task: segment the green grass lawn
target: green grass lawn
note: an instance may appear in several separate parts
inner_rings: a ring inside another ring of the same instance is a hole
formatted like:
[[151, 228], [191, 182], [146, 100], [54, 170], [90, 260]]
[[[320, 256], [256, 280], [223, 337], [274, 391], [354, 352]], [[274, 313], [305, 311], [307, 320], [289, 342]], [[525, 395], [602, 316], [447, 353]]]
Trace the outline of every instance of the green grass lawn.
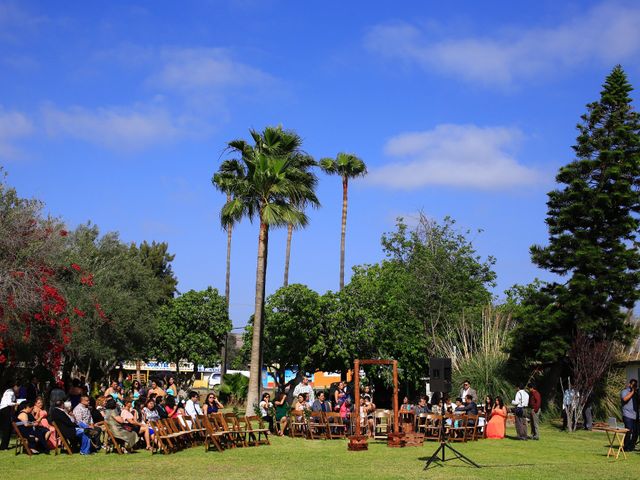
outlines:
[[640, 453], [632, 452], [626, 460], [607, 459], [606, 436], [604, 432], [579, 432], [572, 434], [560, 432], [555, 427], [543, 426], [540, 441], [485, 440], [454, 446], [481, 465], [481, 469], [470, 468], [457, 461], [423, 472], [423, 465], [438, 445], [430, 441], [422, 447], [396, 449], [377, 442], [370, 443], [368, 452], [347, 452], [346, 440], [320, 441], [272, 437], [272, 445], [205, 453], [203, 447], [196, 447], [170, 455], [152, 454], [145, 451], [125, 456], [100, 453], [89, 457], [58, 455], [28, 457], [24, 455], [15, 456], [13, 451], [0, 452], [0, 479], [7, 479], [120, 479], [173, 478], [258, 479], [271, 480], [300, 479], [413, 479], [432, 478], [455, 479], [461, 478], [518, 479], [560, 478], [568, 480], [578, 478], [639, 478]]

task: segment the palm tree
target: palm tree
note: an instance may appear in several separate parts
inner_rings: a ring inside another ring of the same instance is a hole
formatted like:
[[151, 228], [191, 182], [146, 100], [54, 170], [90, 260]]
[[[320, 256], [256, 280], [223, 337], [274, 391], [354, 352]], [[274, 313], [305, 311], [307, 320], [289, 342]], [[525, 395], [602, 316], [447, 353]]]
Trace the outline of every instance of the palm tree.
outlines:
[[302, 182], [296, 181], [297, 171], [292, 160], [300, 145], [294, 133], [285, 131], [280, 127], [268, 127], [262, 132], [250, 131], [256, 145], [252, 146], [241, 140], [229, 142], [228, 147], [241, 155], [241, 162], [246, 175], [233, 177], [230, 182], [231, 199], [222, 207], [221, 218], [223, 224], [233, 224], [246, 216], [251, 220], [257, 217], [260, 225], [258, 243], [254, 320], [253, 325], [249, 388], [247, 400], [247, 415], [253, 414], [253, 406], [259, 399], [261, 372], [261, 355], [263, 324], [263, 313], [266, 277], [266, 268], [268, 253], [268, 239], [270, 227], [292, 224], [303, 226], [308, 220], [305, 214], [298, 206], [303, 198], [313, 197], [313, 192]]
[[345, 248], [346, 225], [348, 197], [348, 183], [350, 178], [363, 177], [367, 172], [365, 163], [354, 154], [346, 153], [339, 153], [335, 159], [325, 158], [320, 161], [320, 166], [327, 174], [334, 175], [338, 175], [342, 178], [343, 190], [342, 222], [341, 229], [340, 262], [340, 290], [344, 289], [344, 270]]
[[[217, 189], [226, 195], [228, 204], [232, 200], [233, 186], [238, 179], [247, 176], [243, 164], [237, 160], [224, 160], [218, 171], [212, 178], [212, 182]], [[231, 244], [233, 223], [224, 223], [223, 220], [222, 227], [227, 233], [227, 247], [226, 272], [225, 295], [227, 306], [229, 309], [230, 295], [230, 274], [231, 252]]]
[[[213, 176], [212, 181], [213, 185], [220, 191], [226, 194], [227, 203], [231, 202], [233, 191], [233, 187], [238, 180], [246, 176], [246, 173], [243, 164], [237, 160], [224, 160], [217, 173]], [[229, 314], [230, 298], [230, 277], [231, 255], [231, 247], [233, 224], [232, 222], [228, 223], [226, 219], [222, 219], [222, 228], [226, 230], [227, 234], [226, 276], [225, 279], [225, 295], [227, 310]], [[221, 354], [222, 359], [221, 366], [221, 382], [224, 382], [224, 376], [226, 372], [227, 350], [227, 342], [228, 338], [225, 334], [224, 345]]]
[[[315, 194], [315, 189], [318, 180], [316, 175], [309, 169], [317, 165], [316, 161], [310, 156], [303, 154], [297, 154], [292, 159], [293, 169], [290, 174], [290, 178], [305, 185], [306, 191], [311, 195], [306, 198], [301, 199], [300, 203], [295, 206], [302, 211], [309, 204], [316, 208], [320, 207], [320, 203]], [[292, 233], [296, 226], [293, 224], [288, 224], [288, 228], [286, 245], [284, 275], [283, 286], [288, 286]]]

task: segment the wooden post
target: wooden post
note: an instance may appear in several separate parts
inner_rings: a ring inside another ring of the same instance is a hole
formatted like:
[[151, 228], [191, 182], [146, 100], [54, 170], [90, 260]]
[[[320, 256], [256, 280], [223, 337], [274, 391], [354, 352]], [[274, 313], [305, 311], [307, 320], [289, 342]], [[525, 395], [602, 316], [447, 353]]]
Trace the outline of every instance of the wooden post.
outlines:
[[394, 433], [399, 434], [399, 429], [398, 400], [398, 396], [399, 392], [398, 385], [398, 377], [397, 360], [393, 360], [393, 380], [394, 384], [393, 399], [394, 423]]
[[357, 436], [361, 435], [360, 424], [360, 388], [359, 379], [360, 363], [359, 359], [356, 359], [354, 365], [354, 376], [355, 374], [354, 386], [355, 406], [356, 422], [355, 420], [356, 430], [355, 435]]

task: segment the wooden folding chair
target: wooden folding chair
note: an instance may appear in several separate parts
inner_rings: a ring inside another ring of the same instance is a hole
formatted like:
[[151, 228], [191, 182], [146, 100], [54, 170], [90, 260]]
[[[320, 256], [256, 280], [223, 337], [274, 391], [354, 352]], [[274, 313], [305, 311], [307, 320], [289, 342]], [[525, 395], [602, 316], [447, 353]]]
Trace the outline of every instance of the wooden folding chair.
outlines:
[[159, 420], [157, 421], [151, 421], [150, 424], [151, 428], [154, 430], [154, 434], [156, 441], [158, 449], [162, 451], [164, 455], [171, 453], [176, 450], [177, 447], [174, 446], [175, 435], [168, 431], [164, 424]]
[[478, 421], [478, 415], [467, 415], [467, 422], [465, 430], [466, 441], [472, 441], [477, 440], [476, 435], [477, 435]]
[[425, 424], [423, 429], [425, 437], [425, 440], [433, 440], [440, 441], [441, 424], [444, 420], [444, 417], [440, 415], [430, 414], [426, 414]]
[[[30, 450], [28, 439], [24, 437], [19, 429], [18, 425], [16, 422], [12, 422], [12, 426], [16, 435], [15, 454], [16, 456], [20, 453], [27, 453], [30, 458], [34, 453]], [[23, 424], [19, 422], [18, 423]]]
[[346, 437], [346, 429], [347, 427], [344, 423], [339, 413], [335, 412], [325, 412], [325, 419], [327, 426], [327, 434], [329, 439], [338, 439]]
[[229, 412], [224, 414], [223, 415], [223, 421], [226, 422], [226, 429], [236, 433], [237, 437], [241, 444], [240, 446], [244, 447], [248, 446], [247, 439], [248, 432], [245, 426], [240, 425], [240, 421], [235, 413]]
[[253, 416], [240, 417], [240, 421], [244, 421], [249, 439], [249, 444], [258, 445], [263, 444], [270, 445], [269, 434], [269, 429], [265, 425], [263, 419], [255, 415]]
[[308, 425], [309, 437], [311, 440], [323, 438], [328, 439], [329, 437], [328, 430], [328, 426], [326, 422], [325, 416], [323, 412], [311, 412], [311, 413], [308, 419]]
[[223, 450], [220, 437], [223, 435], [217, 431], [206, 415], [198, 415], [197, 418], [199, 425], [204, 428], [204, 444], [205, 450], [207, 453], [210, 449], [212, 443], [218, 451], [222, 452]]
[[449, 427], [449, 442], [466, 442], [467, 419], [467, 415], [447, 415], [446, 419], [452, 419], [451, 424]]
[[124, 445], [121, 445], [118, 440], [114, 435], [109, 426], [105, 421], [104, 429], [106, 436], [105, 449], [105, 453], [110, 453], [114, 451], [119, 454], [123, 454], [125, 449]]
[[307, 424], [303, 410], [289, 410], [289, 435], [293, 438], [298, 437], [307, 438]]
[[233, 424], [229, 424], [223, 414], [219, 412], [220, 413], [213, 414], [213, 416], [218, 425], [219, 430], [223, 433], [230, 443], [235, 446], [246, 447], [246, 434], [243, 434], [241, 430], [235, 428]]
[[62, 433], [60, 429], [55, 422], [52, 422], [52, 426], [54, 427], [58, 440], [58, 444], [56, 445], [55, 454], [58, 454], [61, 446], [66, 451], [68, 455], [72, 455], [73, 451], [69, 443]]

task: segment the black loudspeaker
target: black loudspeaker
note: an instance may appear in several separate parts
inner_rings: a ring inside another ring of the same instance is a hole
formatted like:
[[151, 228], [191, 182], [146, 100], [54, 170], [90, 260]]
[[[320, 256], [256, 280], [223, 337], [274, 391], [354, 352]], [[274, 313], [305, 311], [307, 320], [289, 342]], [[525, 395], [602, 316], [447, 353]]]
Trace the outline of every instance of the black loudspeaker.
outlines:
[[433, 392], [447, 393], [451, 392], [452, 384], [451, 386], [452, 379], [451, 358], [435, 358], [431, 357], [429, 365], [430, 389]]

